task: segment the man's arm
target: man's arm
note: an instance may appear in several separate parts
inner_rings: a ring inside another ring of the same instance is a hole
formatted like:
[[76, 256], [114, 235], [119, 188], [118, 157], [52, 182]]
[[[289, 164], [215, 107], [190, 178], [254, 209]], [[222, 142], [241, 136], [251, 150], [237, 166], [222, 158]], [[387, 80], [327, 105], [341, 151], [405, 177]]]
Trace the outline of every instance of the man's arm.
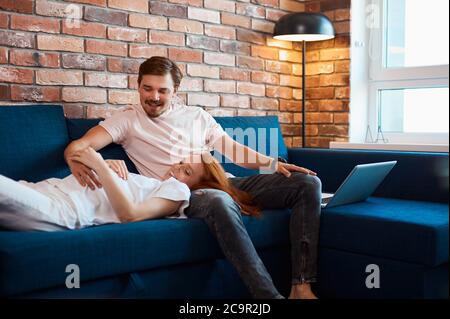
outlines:
[[75, 153], [85, 149], [91, 146], [94, 150], [98, 150], [108, 145], [113, 142], [111, 135], [101, 126], [97, 125], [89, 130], [83, 137], [70, 143], [66, 148], [64, 152], [64, 157], [72, 173], [80, 184], [84, 186], [88, 185], [91, 189], [95, 189], [95, 186], [101, 187], [101, 184], [90, 168], [79, 162], [73, 161], [71, 158]]
[[290, 172], [300, 172], [306, 174], [316, 175], [316, 173], [308, 169], [291, 164], [278, 162], [278, 160], [264, 155], [255, 151], [250, 148], [235, 141], [229, 135], [225, 135], [220, 138], [213, 144], [213, 148], [218, 151], [229, 159], [234, 163], [245, 168], [257, 170], [266, 170], [280, 173], [288, 177], [290, 176]]

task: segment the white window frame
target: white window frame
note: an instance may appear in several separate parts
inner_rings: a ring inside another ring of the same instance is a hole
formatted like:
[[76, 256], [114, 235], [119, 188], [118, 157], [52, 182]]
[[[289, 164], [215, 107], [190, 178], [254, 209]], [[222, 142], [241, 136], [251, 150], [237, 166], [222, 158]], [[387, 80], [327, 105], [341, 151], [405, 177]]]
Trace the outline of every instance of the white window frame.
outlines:
[[[385, 68], [383, 56], [386, 51], [383, 34], [386, 25], [385, 16], [385, 4], [387, 0], [374, 0], [367, 2], [380, 8], [377, 27], [370, 28], [369, 33], [369, 45], [368, 49], [369, 57], [369, 92], [368, 124], [370, 128], [373, 139], [377, 139], [378, 131], [379, 99], [379, 91], [386, 89], [413, 89], [422, 88], [445, 87], [449, 87], [449, 65], [428, 66], [420, 67]], [[401, 133], [383, 132], [383, 136], [389, 143], [398, 144], [449, 144], [449, 133]]]

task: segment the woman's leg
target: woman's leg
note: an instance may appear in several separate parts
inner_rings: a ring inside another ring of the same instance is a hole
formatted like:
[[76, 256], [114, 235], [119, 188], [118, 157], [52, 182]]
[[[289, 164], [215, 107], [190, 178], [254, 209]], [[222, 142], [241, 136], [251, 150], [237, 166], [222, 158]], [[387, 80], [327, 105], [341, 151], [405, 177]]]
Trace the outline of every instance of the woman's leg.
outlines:
[[309, 283], [316, 281], [317, 265], [317, 258], [319, 235], [321, 205], [321, 192], [322, 186], [319, 178], [311, 175], [307, 175], [299, 173], [292, 173], [291, 177], [288, 178], [281, 174], [257, 175], [244, 178], [238, 178], [230, 179], [230, 182], [236, 187], [253, 195], [257, 203], [263, 208], [292, 208], [292, 214], [290, 220], [291, 256], [292, 262], [292, 284], [291, 297], [296, 297], [302, 294], [305, 298], [313, 297]]
[[261, 299], [283, 298], [275, 287], [270, 276], [256, 251], [243, 223], [240, 208], [227, 193], [219, 190], [211, 189], [193, 190], [191, 198], [190, 205], [185, 212], [189, 218], [200, 218], [204, 220], [213, 234], [217, 239], [220, 246], [224, 254], [235, 268], [246, 285], [254, 298]]
[[18, 182], [4, 176], [0, 174], [0, 225], [7, 228], [17, 230], [42, 230], [49, 231], [66, 229], [58, 225], [57, 220], [58, 215], [65, 213], [61, 211], [62, 205], [55, 199], [24, 185], [24, 184], [37, 185], [32, 183]]

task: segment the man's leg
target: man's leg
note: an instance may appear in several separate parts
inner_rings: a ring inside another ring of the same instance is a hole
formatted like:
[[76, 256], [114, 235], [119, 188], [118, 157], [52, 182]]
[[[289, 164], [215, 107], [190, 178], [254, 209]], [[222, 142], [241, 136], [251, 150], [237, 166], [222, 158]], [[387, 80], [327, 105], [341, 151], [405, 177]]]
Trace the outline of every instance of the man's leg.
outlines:
[[194, 190], [191, 196], [190, 205], [184, 213], [190, 218], [200, 218], [204, 220], [213, 234], [217, 239], [220, 246], [224, 254], [233, 265], [248, 288], [251, 294], [255, 298], [260, 299], [283, 298], [276, 289], [269, 274], [257, 253], [243, 223], [240, 208], [227, 193], [219, 190], [211, 189]]
[[255, 200], [263, 209], [286, 208], [292, 208], [292, 213], [290, 220], [290, 230], [292, 269], [292, 284], [295, 285], [313, 282], [316, 280], [317, 268], [317, 256], [319, 236], [320, 217], [321, 207], [321, 182], [319, 178], [315, 176], [295, 172], [288, 178], [281, 174], [276, 174], [266, 175], [262, 174], [243, 178], [234, 178], [230, 179], [231, 184], [236, 187], [251, 194]]

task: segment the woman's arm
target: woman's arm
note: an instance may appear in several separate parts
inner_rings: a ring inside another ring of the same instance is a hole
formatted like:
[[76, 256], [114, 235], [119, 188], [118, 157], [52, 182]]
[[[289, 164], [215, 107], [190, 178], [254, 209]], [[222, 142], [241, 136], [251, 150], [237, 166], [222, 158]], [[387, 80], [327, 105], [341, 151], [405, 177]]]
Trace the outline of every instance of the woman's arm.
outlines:
[[167, 216], [175, 212], [180, 206], [182, 202], [159, 198], [152, 198], [141, 203], [134, 203], [125, 193], [118, 184], [114, 173], [103, 159], [100, 154], [96, 152], [91, 148], [86, 149], [73, 155], [72, 159], [82, 163], [94, 170], [99, 178], [110, 202], [120, 221], [125, 223], [128, 222], [136, 221]]

